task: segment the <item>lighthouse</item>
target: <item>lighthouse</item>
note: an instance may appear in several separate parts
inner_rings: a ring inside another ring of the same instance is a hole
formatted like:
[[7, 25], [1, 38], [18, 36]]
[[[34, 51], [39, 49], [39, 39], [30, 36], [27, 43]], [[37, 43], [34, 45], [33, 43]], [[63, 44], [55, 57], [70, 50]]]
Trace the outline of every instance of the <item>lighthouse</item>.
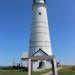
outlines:
[[[46, 0], [33, 0], [32, 9], [33, 13], [32, 11], [32, 22], [31, 29], [30, 38], [29, 53], [29, 57], [32, 57], [33, 55], [36, 56], [44, 56], [48, 55], [52, 56], [51, 42], [50, 37], [49, 29], [48, 20], [47, 11], [47, 7]], [[45, 60], [41, 61], [42, 60], [39, 60], [33, 63], [33, 70], [38, 69], [46, 69], [51, 67], [47, 66], [51, 63]]]
[[52, 75], [58, 75], [57, 68], [56, 58], [55, 57], [52, 53], [51, 42], [50, 38], [50, 34], [48, 20], [47, 11], [47, 7], [46, 0], [33, 0], [32, 9], [33, 10], [32, 17], [32, 23], [31, 27], [30, 40], [29, 48], [29, 52], [23, 52], [21, 56], [22, 66], [27, 68], [28, 70], [28, 75], [32, 75], [32, 70], [36, 71], [37, 70], [41, 70], [48, 69], [52, 68]]

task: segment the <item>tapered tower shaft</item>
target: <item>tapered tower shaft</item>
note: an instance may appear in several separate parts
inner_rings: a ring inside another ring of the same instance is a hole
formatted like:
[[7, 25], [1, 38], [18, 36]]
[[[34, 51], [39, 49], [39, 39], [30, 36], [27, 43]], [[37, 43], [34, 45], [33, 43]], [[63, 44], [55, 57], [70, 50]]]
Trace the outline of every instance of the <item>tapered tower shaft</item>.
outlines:
[[47, 10], [46, 11], [47, 7], [46, 9], [47, 5], [46, 7], [46, 1], [44, 0], [33, 0], [33, 4], [32, 7], [33, 11], [32, 22], [32, 27], [31, 25], [32, 29], [31, 27], [30, 41], [29, 52], [30, 57], [32, 55], [40, 49], [42, 50], [49, 55], [52, 55], [51, 43], [50, 38], [49, 30], [48, 23]]

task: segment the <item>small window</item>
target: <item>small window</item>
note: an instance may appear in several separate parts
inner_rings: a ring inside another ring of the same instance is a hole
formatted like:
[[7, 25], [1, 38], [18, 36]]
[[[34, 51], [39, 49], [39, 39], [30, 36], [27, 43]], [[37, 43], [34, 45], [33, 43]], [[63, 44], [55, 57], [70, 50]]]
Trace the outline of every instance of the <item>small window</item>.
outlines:
[[43, 13], [39, 12], [39, 16], [40, 15]]

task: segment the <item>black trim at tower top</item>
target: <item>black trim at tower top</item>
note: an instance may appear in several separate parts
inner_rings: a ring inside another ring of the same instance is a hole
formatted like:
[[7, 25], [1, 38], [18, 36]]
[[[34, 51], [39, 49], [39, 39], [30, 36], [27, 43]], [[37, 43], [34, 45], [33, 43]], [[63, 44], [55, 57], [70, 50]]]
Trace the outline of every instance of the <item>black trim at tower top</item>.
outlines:
[[[36, 3], [36, 0], [33, 0], [33, 3]], [[44, 0], [44, 3], [46, 3], [46, 0]]]

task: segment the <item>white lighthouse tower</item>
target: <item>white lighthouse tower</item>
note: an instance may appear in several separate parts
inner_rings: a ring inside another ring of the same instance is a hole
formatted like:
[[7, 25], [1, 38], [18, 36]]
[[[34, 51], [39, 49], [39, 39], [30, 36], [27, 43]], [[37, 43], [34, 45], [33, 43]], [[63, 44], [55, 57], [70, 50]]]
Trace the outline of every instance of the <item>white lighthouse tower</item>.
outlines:
[[46, 6], [47, 8], [46, 3], [46, 1], [44, 0], [34, 0], [33, 3], [33, 7], [32, 5], [33, 11], [32, 23], [32, 27], [30, 37], [30, 48], [29, 49], [30, 53], [28, 54], [32, 55], [40, 49], [42, 50], [49, 55], [52, 55], [52, 51], [51, 46], [50, 37], [48, 24], [48, 20]]
[[[30, 39], [29, 54], [29, 58], [30, 57], [34, 55], [37, 56], [42, 55], [43, 56], [48, 55], [52, 55], [51, 43], [50, 38], [49, 30], [48, 23], [47, 8], [46, 1], [44, 0], [33, 0], [33, 4], [32, 7], [33, 11], [32, 22], [31, 30]], [[44, 69], [49, 68], [48, 64], [50, 64], [50, 63], [44, 60], [43, 61], [39, 60], [33, 63], [33, 69]]]

